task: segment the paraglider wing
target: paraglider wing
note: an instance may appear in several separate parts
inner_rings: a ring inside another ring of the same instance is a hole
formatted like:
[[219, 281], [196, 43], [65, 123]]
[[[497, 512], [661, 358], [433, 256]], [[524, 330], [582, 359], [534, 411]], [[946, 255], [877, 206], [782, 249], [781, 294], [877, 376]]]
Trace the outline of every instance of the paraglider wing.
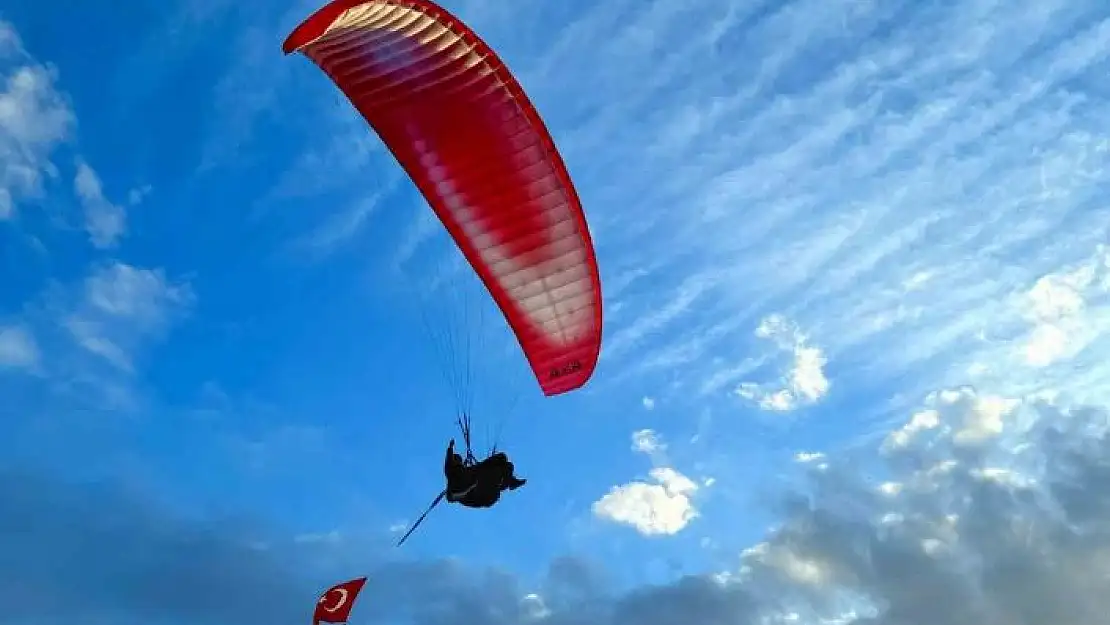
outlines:
[[284, 42], [284, 53], [299, 51], [318, 65], [338, 86], [385, 143], [428, 202], [503, 312], [546, 395], [560, 394], [581, 387], [592, 375], [600, 351], [602, 320], [601, 288], [595, 254], [581, 205], [564, 164], [547, 129], [515, 78], [492, 50], [465, 24], [429, 0], [335, 0], [306, 19]]

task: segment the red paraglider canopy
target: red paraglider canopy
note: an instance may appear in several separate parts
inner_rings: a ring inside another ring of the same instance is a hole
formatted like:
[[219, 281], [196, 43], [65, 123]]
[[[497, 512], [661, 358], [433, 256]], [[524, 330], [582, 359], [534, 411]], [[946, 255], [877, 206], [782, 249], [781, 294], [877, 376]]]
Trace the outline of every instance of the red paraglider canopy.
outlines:
[[318, 65], [338, 86], [383, 140], [429, 203], [505, 315], [546, 395], [560, 394], [581, 387], [593, 375], [600, 349], [602, 326], [601, 288], [595, 253], [580, 202], [561, 157], [539, 115], [503, 62], [474, 32], [453, 15], [428, 0], [335, 0], [314, 13], [291, 33], [282, 47], [285, 53], [300, 51]]

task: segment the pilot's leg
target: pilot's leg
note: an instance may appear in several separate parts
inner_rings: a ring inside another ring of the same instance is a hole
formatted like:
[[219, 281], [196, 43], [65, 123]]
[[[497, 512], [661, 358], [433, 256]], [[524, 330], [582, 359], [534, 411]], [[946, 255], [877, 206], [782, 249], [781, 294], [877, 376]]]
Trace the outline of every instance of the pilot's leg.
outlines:
[[514, 490], [524, 485], [527, 480], [519, 478], [515, 476], [515, 468], [514, 464], [506, 459], [505, 464], [504, 479], [503, 484], [510, 490]]

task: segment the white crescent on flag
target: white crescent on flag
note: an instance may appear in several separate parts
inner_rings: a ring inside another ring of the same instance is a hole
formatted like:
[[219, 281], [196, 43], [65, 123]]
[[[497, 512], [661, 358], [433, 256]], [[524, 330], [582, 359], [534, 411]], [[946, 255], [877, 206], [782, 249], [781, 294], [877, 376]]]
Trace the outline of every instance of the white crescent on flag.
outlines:
[[[334, 588], [322, 597], [319, 602], [325, 611], [334, 613], [342, 608], [347, 601], [348, 595], [348, 590], [343, 588]], [[333, 607], [328, 607], [326, 604], [328, 596], [332, 592], [340, 593], [337, 601]]]

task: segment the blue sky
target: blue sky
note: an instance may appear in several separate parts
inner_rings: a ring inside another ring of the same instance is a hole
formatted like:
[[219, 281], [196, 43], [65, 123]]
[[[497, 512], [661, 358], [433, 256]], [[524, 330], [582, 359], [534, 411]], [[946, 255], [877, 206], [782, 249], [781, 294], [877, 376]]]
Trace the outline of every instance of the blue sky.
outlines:
[[[1107, 241], [1109, 9], [1097, 2], [727, 0], [709, 3], [649, 0], [578, 3], [444, 2], [501, 53], [547, 121], [583, 198], [602, 268], [607, 326], [600, 367], [587, 389], [546, 400], [431, 213], [383, 147], [314, 65], [280, 53], [281, 39], [318, 4], [285, 3], [254, 13], [226, 0], [186, 0], [122, 13], [100, 2], [54, 10], [23, 2], [0, 12], [0, 605], [17, 606], [2, 622], [305, 623], [320, 589], [340, 579], [372, 576], [352, 623], [786, 623], [1084, 623], [1104, 616], [1107, 533], [1107, 345], [1110, 257]], [[455, 331], [464, 311], [482, 316], [471, 326], [477, 435], [504, 422], [502, 442], [530, 483], [488, 512], [441, 508], [400, 551], [391, 542], [441, 487], [439, 463], [455, 417], [430, 332]]]

